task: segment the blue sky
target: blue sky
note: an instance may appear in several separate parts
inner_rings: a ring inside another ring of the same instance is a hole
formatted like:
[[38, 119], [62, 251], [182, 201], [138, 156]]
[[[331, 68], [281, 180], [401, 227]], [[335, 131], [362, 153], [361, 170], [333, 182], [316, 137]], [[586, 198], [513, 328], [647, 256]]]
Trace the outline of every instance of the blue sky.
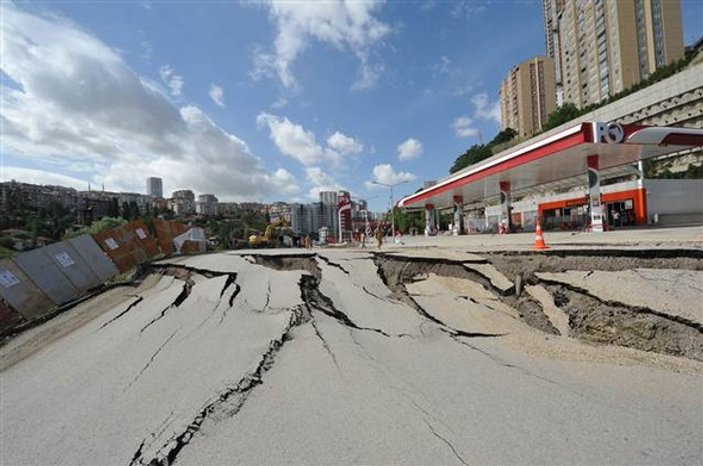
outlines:
[[[163, 176], [165, 192], [187, 188], [217, 195], [223, 200], [294, 201], [309, 202], [320, 189], [348, 188], [354, 197], [366, 197], [375, 211], [388, 206], [388, 191], [369, 182], [410, 182], [396, 188], [396, 197], [414, 191], [422, 181], [444, 177], [455, 158], [479, 138], [489, 141], [499, 129], [497, 105], [499, 83], [512, 65], [545, 51], [541, 1], [458, 1], [318, 2], [24, 2], [2, 3], [3, 58], [2, 63], [2, 178], [44, 183], [69, 184], [81, 189], [105, 185], [105, 189], [144, 192], [146, 176]], [[682, 1], [686, 45], [703, 35], [703, 3], [698, 0]]]

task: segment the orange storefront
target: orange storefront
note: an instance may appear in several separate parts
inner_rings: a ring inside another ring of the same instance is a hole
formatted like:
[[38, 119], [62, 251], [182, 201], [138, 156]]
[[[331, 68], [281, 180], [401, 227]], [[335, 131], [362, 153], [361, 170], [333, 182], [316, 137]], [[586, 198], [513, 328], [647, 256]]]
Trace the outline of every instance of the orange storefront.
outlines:
[[[647, 224], [646, 192], [644, 188], [633, 189], [613, 192], [605, 192], [601, 194], [601, 200], [607, 224], [611, 227], [617, 227]], [[553, 229], [576, 229], [581, 227], [588, 221], [587, 210], [588, 200], [586, 196], [576, 198], [547, 202], [538, 204], [538, 213], [546, 228]]]

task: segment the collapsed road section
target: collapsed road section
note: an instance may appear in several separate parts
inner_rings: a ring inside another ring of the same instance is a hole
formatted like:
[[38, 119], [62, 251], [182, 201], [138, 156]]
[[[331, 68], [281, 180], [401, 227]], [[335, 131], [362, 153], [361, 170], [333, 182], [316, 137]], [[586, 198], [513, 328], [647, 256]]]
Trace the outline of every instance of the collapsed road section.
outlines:
[[13, 339], [3, 346], [4, 415], [5, 459], [8, 463], [212, 464], [291, 463], [420, 463], [445, 464], [550, 462], [700, 463], [702, 354], [701, 319], [690, 298], [700, 294], [702, 259], [695, 254], [644, 259], [626, 255], [607, 258], [578, 250], [565, 255], [491, 254], [441, 258], [420, 252], [375, 254], [342, 250], [300, 254], [292, 251], [226, 253], [187, 257], [153, 264], [135, 288], [113, 289]]

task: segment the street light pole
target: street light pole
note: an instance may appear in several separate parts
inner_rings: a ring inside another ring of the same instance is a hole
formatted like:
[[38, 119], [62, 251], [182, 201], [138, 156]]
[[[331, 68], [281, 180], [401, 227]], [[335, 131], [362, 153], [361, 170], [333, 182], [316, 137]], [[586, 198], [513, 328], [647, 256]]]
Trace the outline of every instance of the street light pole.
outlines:
[[372, 183], [377, 185], [384, 186], [390, 189], [390, 198], [391, 218], [392, 228], [391, 232], [392, 234], [392, 238], [395, 238], [395, 233], [394, 210], [394, 199], [393, 188], [401, 184], [409, 182], [406, 180], [393, 184], [387, 184], [376, 181], [372, 181]]

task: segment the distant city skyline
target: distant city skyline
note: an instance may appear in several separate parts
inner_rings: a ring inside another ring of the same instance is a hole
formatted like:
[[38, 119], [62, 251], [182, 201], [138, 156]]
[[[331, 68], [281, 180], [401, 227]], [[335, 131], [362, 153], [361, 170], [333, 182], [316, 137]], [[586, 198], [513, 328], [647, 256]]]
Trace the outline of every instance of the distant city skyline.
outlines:
[[[2, 65], [2, 179], [70, 186], [84, 190], [90, 183], [110, 191], [143, 192], [145, 177], [155, 174], [163, 179], [163, 193], [189, 188], [198, 194], [214, 194], [222, 201], [313, 202], [321, 191], [347, 189], [356, 198], [371, 198], [371, 208], [380, 212], [387, 207], [386, 192], [372, 181], [390, 184], [408, 180], [396, 197], [415, 191], [425, 180], [445, 177], [454, 159], [473, 144], [491, 139], [501, 127], [498, 94], [502, 79], [518, 63], [546, 52], [542, 2], [493, 3], [460, 1], [403, 3], [372, 1], [357, 3], [327, 2], [300, 8], [294, 3], [261, 2], [254, 5], [230, 3], [2, 3], [4, 57]], [[690, 44], [703, 35], [703, 3], [697, 0], [681, 1], [684, 44]]]

